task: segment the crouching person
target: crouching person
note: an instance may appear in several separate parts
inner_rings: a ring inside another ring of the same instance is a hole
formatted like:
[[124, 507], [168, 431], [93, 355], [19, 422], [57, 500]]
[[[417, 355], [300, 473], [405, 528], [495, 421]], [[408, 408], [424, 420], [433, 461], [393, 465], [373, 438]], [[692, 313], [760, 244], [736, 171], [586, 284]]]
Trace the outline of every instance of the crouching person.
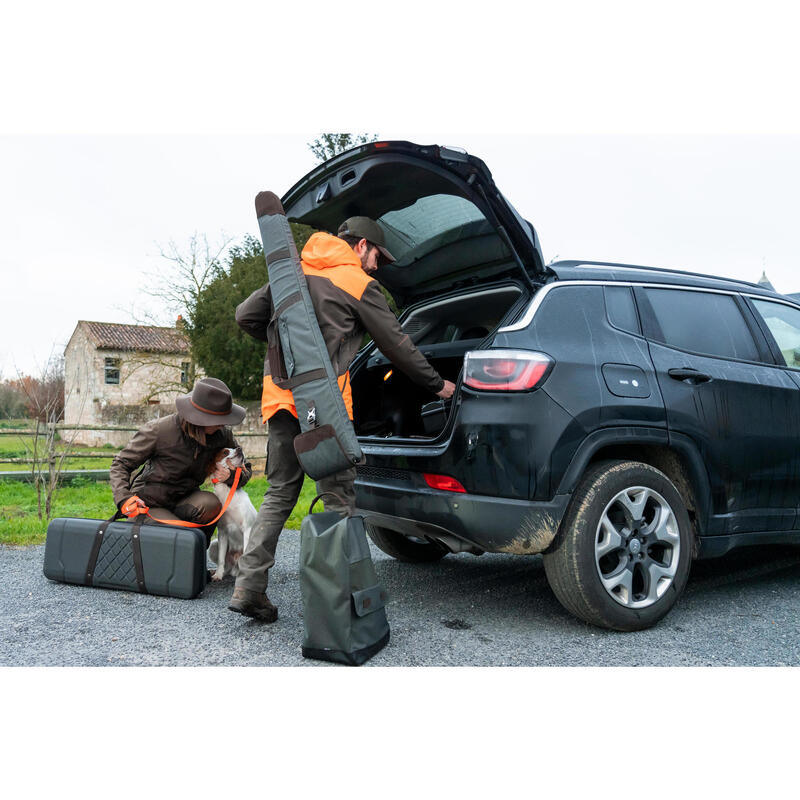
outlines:
[[[165, 520], [183, 520], [203, 525], [207, 547], [216, 527], [214, 520], [221, 512], [221, 504], [215, 494], [198, 489], [208, 478], [231, 485], [235, 475], [225, 466], [217, 466], [216, 461], [222, 449], [238, 447], [229, 426], [242, 423], [246, 409], [233, 403], [231, 394], [224, 382], [214, 378], [203, 378], [196, 382], [191, 392], [176, 399], [177, 413], [151, 421], [143, 426], [113, 461], [110, 470], [110, 480], [114, 501], [119, 509], [129, 516], [135, 515], [135, 507], [148, 507], [152, 516]], [[238, 485], [242, 486], [252, 477], [251, 463], [245, 462]], [[145, 524], [157, 524], [148, 517]]]

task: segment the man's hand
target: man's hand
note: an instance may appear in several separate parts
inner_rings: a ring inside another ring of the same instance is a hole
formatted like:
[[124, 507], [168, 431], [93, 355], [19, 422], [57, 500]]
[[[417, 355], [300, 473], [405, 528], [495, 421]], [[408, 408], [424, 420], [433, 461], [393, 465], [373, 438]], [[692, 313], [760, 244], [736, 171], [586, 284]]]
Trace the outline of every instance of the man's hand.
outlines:
[[211, 476], [212, 481], [221, 482], [225, 482], [230, 476], [231, 472], [229, 468], [223, 464], [218, 464]]
[[455, 383], [445, 380], [443, 388], [438, 392], [437, 391], [437, 396], [443, 399], [448, 399], [453, 395], [455, 388]]

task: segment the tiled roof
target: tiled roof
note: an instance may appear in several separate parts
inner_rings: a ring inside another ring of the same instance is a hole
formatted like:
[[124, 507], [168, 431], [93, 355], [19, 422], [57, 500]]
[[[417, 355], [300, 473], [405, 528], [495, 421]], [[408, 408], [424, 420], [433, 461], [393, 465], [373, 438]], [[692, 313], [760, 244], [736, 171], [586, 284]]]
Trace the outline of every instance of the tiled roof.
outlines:
[[177, 328], [82, 321], [78, 323], [83, 327], [91, 341], [100, 349], [180, 354], [189, 352], [189, 341]]

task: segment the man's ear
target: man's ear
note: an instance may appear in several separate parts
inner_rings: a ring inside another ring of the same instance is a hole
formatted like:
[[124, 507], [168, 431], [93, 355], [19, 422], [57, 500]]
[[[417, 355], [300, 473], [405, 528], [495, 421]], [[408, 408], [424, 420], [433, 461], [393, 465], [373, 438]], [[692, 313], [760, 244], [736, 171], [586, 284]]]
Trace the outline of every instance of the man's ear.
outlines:
[[362, 256], [366, 251], [368, 247], [368, 243], [366, 238], [362, 238], [356, 245], [356, 251], [359, 256]]

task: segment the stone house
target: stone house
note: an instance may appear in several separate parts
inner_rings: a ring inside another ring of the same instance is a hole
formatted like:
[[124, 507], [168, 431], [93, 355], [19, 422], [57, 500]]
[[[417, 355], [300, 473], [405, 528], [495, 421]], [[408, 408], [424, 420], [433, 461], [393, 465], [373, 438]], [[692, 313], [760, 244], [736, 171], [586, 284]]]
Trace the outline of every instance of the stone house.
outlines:
[[[179, 317], [177, 328], [83, 321], [79, 321], [65, 349], [65, 424], [100, 426], [137, 426], [150, 419], [173, 413], [175, 397], [190, 390], [194, 382], [188, 340], [179, 327], [182, 322]], [[94, 446], [109, 443], [118, 447], [124, 445], [132, 434], [127, 432], [79, 431], [74, 442]]]

